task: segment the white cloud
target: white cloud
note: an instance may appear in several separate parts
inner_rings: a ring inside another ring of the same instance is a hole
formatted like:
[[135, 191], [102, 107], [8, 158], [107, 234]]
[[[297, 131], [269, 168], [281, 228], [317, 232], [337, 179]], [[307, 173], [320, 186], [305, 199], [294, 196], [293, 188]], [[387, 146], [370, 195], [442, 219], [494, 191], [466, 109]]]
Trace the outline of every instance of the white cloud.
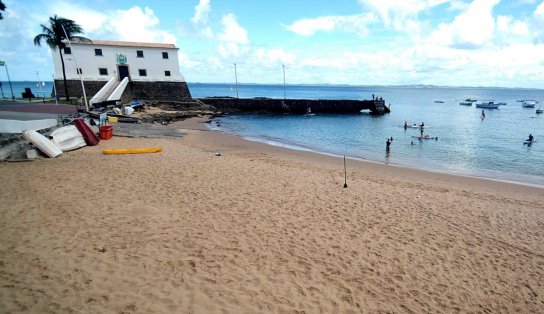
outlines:
[[496, 20], [497, 31], [501, 33], [506, 35], [523, 36], [529, 36], [529, 30], [528, 26], [525, 22], [519, 21], [514, 20], [512, 16], [498, 16]]
[[419, 23], [417, 18], [420, 12], [448, 2], [450, 0], [405, 0], [401, 1], [395, 0], [359, 0], [359, 3], [364, 7], [374, 12], [376, 12], [386, 27], [391, 27], [397, 30], [412, 32], [419, 30]]
[[263, 66], [267, 67], [271, 67], [276, 66], [279, 64], [292, 64], [296, 59], [295, 53], [290, 53], [281, 48], [276, 48], [270, 49], [260, 48], [256, 50], [255, 55], [257, 63]]
[[249, 42], [248, 33], [246, 29], [239, 25], [237, 21], [237, 17], [234, 14], [230, 13], [225, 15], [224, 15], [222, 19], [223, 31], [218, 37], [221, 41], [242, 44], [248, 44]]
[[494, 34], [495, 28], [495, 21], [492, 14], [493, 7], [501, 0], [475, 0], [469, 6], [466, 11], [457, 16], [452, 23], [441, 23], [431, 36], [430, 40], [438, 44], [447, 45], [459, 48], [474, 48], [483, 46], [489, 43]]
[[208, 23], [209, 23], [209, 15], [211, 11], [211, 5], [210, 0], [200, 0], [198, 4], [195, 7], [195, 12], [191, 20], [191, 21], [197, 32], [201, 35], [206, 38], [213, 38], [213, 32], [211, 28]]
[[196, 6], [195, 7], [195, 13], [193, 17], [191, 18], [191, 22], [195, 24], [207, 24], [209, 19], [209, 14], [211, 10], [210, 0], [200, 0], [198, 5]]
[[311, 19], [304, 19], [297, 21], [291, 25], [285, 26], [291, 31], [303, 36], [309, 36], [314, 34], [318, 31], [331, 31], [338, 30], [355, 33], [363, 37], [367, 36], [369, 32], [368, 27], [369, 24], [376, 21], [376, 16], [370, 12], [366, 14], [363, 14], [347, 16], [328, 16]]
[[[117, 10], [105, 12], [88, 7], [84, 5], [73, 4], [64, 0], [58, 0], [48, 3], [46, 15], [51, 16], [58, 12], [62, 12], [59, 16], [71, 19], [81, 25], [85, 33], [85, 36], [91, 39], [106, 39], [141, 42], [155, 42], [176, 44], [176, 39], [175, 35], [168, 31], [159, 28], [160, 21], [151, 8], [147, 7], [142, 8], [137, 6], [124, 10]], [[42, 23], [46, 23], [46, 17]]]
[[172, 33], [158, 29], [159, 21], [158, 17], [154, 14], [153, 10], [147, 7], [143, 9], [137, 6], [136, 6], [127, 10], [117, 10], [110, 14], [109, 18], [103, 27], [104, 27], [108, 30], [110, 34], [115, 34], [119, 40], [147, 42], [176, 43], [176, 37]]
[[94, 10], [90, 8], [74, 4], [70, 2], [64, 1], [54, 1], [50, 3], [48, 9], [50, 17], [57, 12], [62, 12], [58, 14], [59, 16], [73, 20], [81, 26], [86, 33], [88, 33], [99, 30], [109, 18], [108, 15], [97, 10]]

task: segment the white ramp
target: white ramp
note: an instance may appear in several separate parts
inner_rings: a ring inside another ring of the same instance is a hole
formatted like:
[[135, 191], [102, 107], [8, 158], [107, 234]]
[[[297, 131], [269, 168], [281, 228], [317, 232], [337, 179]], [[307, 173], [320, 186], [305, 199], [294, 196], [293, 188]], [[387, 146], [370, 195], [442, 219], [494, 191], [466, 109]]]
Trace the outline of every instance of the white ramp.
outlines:
[[91, 105], [105, 101], [112, 92], [116, 87], [118, 85], [118, 81], [116, 77], [117, 76], [113, 76], [93, 97], [89, 102], [90, 104]]
[[129, 80], [128, 77], [125, 77], [117, 86], [113, 92], [109, 95], [107, 99], [108, 101], [115, 100], [120, 100], [125, 89], [128, 84]]

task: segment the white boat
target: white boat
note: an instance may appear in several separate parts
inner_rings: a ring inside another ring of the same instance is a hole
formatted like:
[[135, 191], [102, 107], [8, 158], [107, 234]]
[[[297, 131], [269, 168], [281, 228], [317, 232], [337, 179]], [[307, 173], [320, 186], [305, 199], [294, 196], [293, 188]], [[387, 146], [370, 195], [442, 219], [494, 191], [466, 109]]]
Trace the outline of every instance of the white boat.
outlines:
[[476, 104], [476, 108], [491, 109], [498, 109], [499, 107], [500, 106], [492, 101], [487, 101], [480, 103]]
[[69, 125], [57, 129], [53, 131], [50, 135], [52, 138], [52, 142], [55, 144], [64, 152], [76, 149], [87, 145], [82, 135], [76, 127], [75, 125]]
[[35, 146], [51, 158], [55, 158], [63, 153], [61, 149], [48, 139], [44, 136], [32, 130], [28, 130], [23, 132], [23, 136]]
[[522, 104], [522, 107], [527, 108], [534, 108], [535, 106], [538, 102], [535, 100], [524, 100]]

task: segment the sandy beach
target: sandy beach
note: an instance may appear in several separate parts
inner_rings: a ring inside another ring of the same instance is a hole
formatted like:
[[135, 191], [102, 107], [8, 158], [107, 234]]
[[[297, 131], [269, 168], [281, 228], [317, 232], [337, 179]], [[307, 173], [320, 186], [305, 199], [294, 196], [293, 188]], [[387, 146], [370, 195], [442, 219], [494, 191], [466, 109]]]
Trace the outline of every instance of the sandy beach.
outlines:
[[[181, 139], [114, 138], [52, 159], [0, 163], [0, 313], [412, 313], [544, 313], [544, 189], [488, 180], [442, 174], [348, 160], [347, 185], [344, 189], [343, 161], [339, 158], [275, 147], [204, 129], [199, 118], [173, 124], [188, 134]], [[102, 155], [103, 149], [153, 147], [163, 146], [162, 153], [135, 155]]]

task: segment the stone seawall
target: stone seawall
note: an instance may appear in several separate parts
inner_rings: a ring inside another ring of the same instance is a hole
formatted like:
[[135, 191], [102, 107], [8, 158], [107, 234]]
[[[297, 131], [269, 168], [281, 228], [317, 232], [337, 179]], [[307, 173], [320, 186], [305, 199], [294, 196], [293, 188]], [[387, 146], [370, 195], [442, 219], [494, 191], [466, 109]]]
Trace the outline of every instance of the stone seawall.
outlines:
[[211, 105], [219, 110], [226, 112], [252, 112], [265, 111], [277, 113], [287, 113], [302, 114], [307, 113], [308, 107], [314, 113], [358, 113], [362, 110], [369, 110], [374, 114], [390, 113], [389, 108], [385, 106], [385, 100], [318, 100], [296, 99], [281, 99], [259, 98], [244, 99], [232, 98], [221, 98], [211, 97], [209, 98], [201, 98], [200, 101], [207, 105]]
[[[191, 101], [192, 98], [186, 82], [148, 82], [130, 81], [124, 92], [121, 100], [124, 102], [128, 102], [133, 99], [144, 99], [152, 101]], [[105, 81], [84, 81], [86, 96], [89, 101], [107, 82]], [[70, 97], [82, 97], [83, 94], [80, 80], [67, 80], [67, 84]], [[63, 80], [55, 80], [57, 91], [61, 98], [65, 97], [64, 83]]]

